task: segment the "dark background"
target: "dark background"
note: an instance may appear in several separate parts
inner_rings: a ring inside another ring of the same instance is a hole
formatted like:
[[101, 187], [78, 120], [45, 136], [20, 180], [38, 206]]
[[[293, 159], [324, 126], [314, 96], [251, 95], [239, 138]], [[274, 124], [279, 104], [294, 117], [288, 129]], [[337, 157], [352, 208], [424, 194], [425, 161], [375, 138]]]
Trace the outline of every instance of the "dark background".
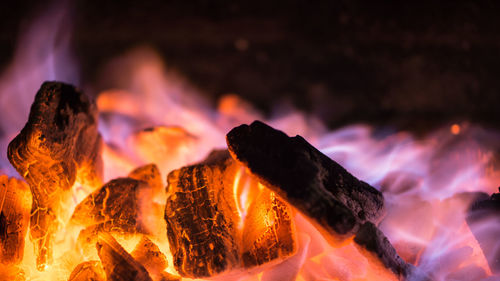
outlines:
[[[384, 1], [290, 1], [141, 1], [73, 0], [73, 46], [82, 71], [82, 80], [91, 83], [97, 79], [96, 71], [111, 58], [137, 46], [146, 44], [157, 49], [169, 65], [178, 70], [200, 89], [206, 92], [214, 103], [220, 95], [231, 92], [239, 94], [265, 111], [284, 101], [290, 101], [303, 110], [317, 114], [332, 127], [360, 121], [380, 125], [388, 125], [418, 131], [424, 131], [454, 122], [469, 121], [500, 129], [500, 16], [500, 1]], [[45, 1], [12, 1], [2, 4], [0, 11], [0, 68], [4, 69], [12, 57], [20, 27], [45, 8]]]

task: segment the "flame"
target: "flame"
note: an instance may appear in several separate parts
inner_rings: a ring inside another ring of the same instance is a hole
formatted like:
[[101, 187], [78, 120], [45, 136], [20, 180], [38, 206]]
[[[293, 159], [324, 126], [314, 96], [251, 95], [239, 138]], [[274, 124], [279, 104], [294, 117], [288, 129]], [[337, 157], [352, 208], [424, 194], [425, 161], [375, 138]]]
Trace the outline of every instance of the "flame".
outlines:
[[[500, 174], [494, 154], [500, 139], [500, 133], [464, 123], [457, 124], [438, 130], [422, 139], [417, 139], [409, 133], [378, 130], [366, 125], [354, 125], [330, 131], [318, 120], [293, 108], [273, 114], [266, 122], [291, 135], [300, 134], [327, 155], [339, 163], [356, 176], [383, 191], [387, 204], [388, 214], [380, 226], [402, 257], [437, 280], [445, 280], [463, 272], [471, 272], [486, 277], [492, 274], [482, 250], [465, 221], [465, 215], [471, 199], [463, 194], [480, 191], [492, 194], [500, 181]], [[212, 149], [225, 147], [224, 136], [233, 126], [259, 119], [265, 119], [263, 114], [234, 94], [223, 97], [216, 110], [204, 102], [201, 93], [178, 74], [163, 63], [161, 58], [151, 48], [138, 48], [122, 57], [113, 59], [103, 71], [107, 89], [99, 94], [97, 101], [100, 112], [100, 131], [106, 143], [103, 153], [105, 168], [105, 181], [120, 176], [145, 163], [157, 162], [164, 177], [173, 169], [202, 160]], [[42, 81], [55, 79], [77, 83], [76, 70], [69, 49], [69, 31], [65, 25], [67, 14], [61, 9], [53, 9], [39, 18], [26, 30], [12, 64], [0, 78], [0, 108], [3, 114], [0, 125], [4, 133], [0, 137], [0, 150], [5, 152], [7, 143], [19, 131], [26, 119], [33, 96]], [[288, 280], [392, 280], [376, 264], [369, 261], [349, 242], [335, 248], [297, 211], [294, 216], [297, 229], [298, 250], [294, 256], [278, 264], [237, 275], [233, 280]], [[80, 229], [69, 225], [65, 219], [54, 244], [55, 263], [42, 272], [36, 270], [33, 243], [26, 237], [25, 258], [20, 266], [27, 280], [66, 280], [74, 266], [89, 258], [78, 251], [76, 241]], [[243, 221], [249, 206], [259, 193], [266, 189], [262, 184], [253, 182], [250, 175], [242, 168], [234, 175], [234, 191], [237, 210]], [[76, 183], [65, 208], [70, 215], [77, 204], [94, 189], [81, 183]], [[165, 233], [159, 233], [155, 241], [168, 259], [168, 272], [175, 272]], [[133, 249], [139, 237], [118, 238], [120, 243], [128, 252]], [[2, 173], [15, 174], [3, 154], [0, 160]], [[164, 223], [161, 217], [149, 218], [159, 224]], [[262, 223], [273, 224], [272, 217]]]

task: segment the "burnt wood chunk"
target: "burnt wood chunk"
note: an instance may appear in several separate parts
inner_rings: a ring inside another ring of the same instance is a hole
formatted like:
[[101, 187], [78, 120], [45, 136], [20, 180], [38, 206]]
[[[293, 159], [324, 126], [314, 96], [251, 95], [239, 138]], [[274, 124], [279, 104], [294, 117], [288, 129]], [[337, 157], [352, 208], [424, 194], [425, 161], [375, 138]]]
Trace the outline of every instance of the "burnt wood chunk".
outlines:
[[130, 229], [131, 227], [141, 233], [148, 233], [149, 226], [145, 222], [150, 215], [154, 216], [154, 210], [151, 206], [152, 198], [152, 192], [151, 188], [146, 182], [129, 178], [118, 178], [111, 181], [92, 193], [79, 204], [76, 207], [70, 221], [73, 225], [90, 226], [103, 223], [107, 223], [109, 228], [119, 228]]
[[52, 243], [53, 237], [65, 208], [61, 206], [68, 198], [70, 189], [76, 181], [86, 185], [99, 186], [102, 170], [101, 152], [102, 141], [97, 129], [97, 110], [95, 104], [86, 96], [70, 85], [57, 82], [44, 82], [36, 95], [30, 111], [28, 121], [22, 130], [10, 143], [8, 147], [8, 158], [11, 163], [30, 186], [33, 197], [30, 232], [31, 238], [35, 243], [37, 255], [37, 268], [42, 271], [52, 258]]
[[153, 164], [149, 164], [137, 168], [130, 172], [128, 176], [130, 178], [144, 181], [148, 183], [152, 189], [153, 195], [156, 197], [164, 192], [164, 187], [159, 169], [158, 169], [157, 165]]
[[246, 268], [259, 265], [281, 258], [283, 259], [292, 255], [296, 252], [295, 231], [291, 210], [287, 205], [272, 192], [267, 189], [262, 189], [260, 193], [249, 206], [248, 213], [245, 218], [245, 223], [242, 236], [242, 258], [243, 266]]
[[500, 243], [499, 239], [500, 235], [500, 186], [499, 189], [499, 193], [495, 193], [488, 197], [488, 195], [478, 199], [472, 204], [467, 213], [466, 220], [468, 225], [479, 244], [489, 264], [490, 268], [494, 274], [500, 274]]
[[96, 253], [97, 255], [95, 246], [100, 233], [106, 233], [111, 234], [115, 237], [130, 238], [137, 232], [137, 228], [133, 225], [128, 226], [126, 225], [115, 225], [113, 221], [107, 221], [102, 223], [89, 226], [82, 230], [80, 232], [77, 238], [77, 245], [79, 249], [85, 256], [93, 258], [97, 258]]
[[98, 261], [88, 261], [84, 262], [75, 267], [75, 268], [70, 275], [68, 281], [106, 281], [106, 276], [100, 262]]
[[160, 250], [157, 245], [153, 243], [150, 239], [145, 236], [143, 236], [131, 254], [134, 259], [143, 265], [148, 271], [152, 275], [159, 275], [163, 271], [164, 271], [168, 264], [166, 257]]
[[233, 158], [245, 166], [264, 184], [311, 219], [315, 224], [320, 226], [330, 234], [331, 238], [342, 240], [355, 234], [360, 225], [367, 221], [378, 222], [384, 214], [384, 199], [380, 192], [366, 183], [357, 179], [342, 167], [315, 148], [300, 136], [289, 137], [284, 133], [269, 126], [259, 121], [255, 121], [250, 125], [242, 125], [231, 130], [226, 137], [229, 150]]
[[96, 246], [98, 254], [107, 277], [106, 281], [128, 281], [132, 280], [137, 281], [152, 281], [152, 280], [146, 269], [138, 262], [109, 234], [100, 234]]
[[0, 178], [0, 262], [4, 264], [17, 264], [22, 261], [24, 252], [25, 239], [29, 224], [30, 213], [32, 202], [32, 196], [28, 185], [23, 181], [13, 178], [9, 178], [5, 175], [1, 175]]
[[238, 219], [233, 192], [234, 173], [237, 168], [236, 163], [229, 158], [225, 161], [210, 165], [194, 165], [172, 171], [167, 178], [168, 183], [167, 192], [169, 196], [166, 203], [165, 214], [165, 219], [167, 223], [167, 233], [175, 267], [182, 276], [195, 278], [212, 276], [227, 270], [237, 267], [239, 263], [238, 243], [235, 223]]
[[371, 262], [381, 262], [385, 267], [389, 269], [400, 278], [406, 277], [409, 267], [406, 262], [402, 260], [396, 252], [396, 251], [387, 238], [372, 222], [365, 222], [359, 229], [359, 230], [355, 236], [354, 241], [361, 253]]

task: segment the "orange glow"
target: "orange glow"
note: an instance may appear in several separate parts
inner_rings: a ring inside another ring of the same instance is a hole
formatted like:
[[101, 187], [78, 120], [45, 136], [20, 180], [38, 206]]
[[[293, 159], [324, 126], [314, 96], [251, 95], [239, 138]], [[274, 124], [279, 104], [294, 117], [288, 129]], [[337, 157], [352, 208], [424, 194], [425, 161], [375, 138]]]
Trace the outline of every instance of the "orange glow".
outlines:
[[461, 130], [461, 129], [460, 125], [457, 124], [453, 124], [450, 128], [450, 132], [454, 135], [456, 135], [460, 134]]

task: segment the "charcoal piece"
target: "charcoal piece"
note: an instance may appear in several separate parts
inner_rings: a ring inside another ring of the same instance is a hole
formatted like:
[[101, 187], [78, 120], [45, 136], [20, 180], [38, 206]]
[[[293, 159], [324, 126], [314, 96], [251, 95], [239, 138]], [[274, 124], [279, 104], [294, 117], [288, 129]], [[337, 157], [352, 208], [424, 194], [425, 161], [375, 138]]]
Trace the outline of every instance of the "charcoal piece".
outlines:
[[82, 230], [80, 232], [77, 238], [77, 245], [79, 249], [85, 256], [93, 258], [97, 258], [95, 246], [100, 233], [106, 233], [111, 234], [116, 237], [130, 238], [137, 233], [137, 228], [133, 225], [115, 225], [113, 221], [107, 221], [102, 223], [94, 225], [89, 226]]
[[499, 193], [493, 193], [490, 198], [486, 195], [477, 199], [476, 201], [472, 203], [467, 213], [466, 220], [468, 225], [479, 244], [486, 258], [493, 273], [500, 274], [500, 242], [498, 238], [500, 237], [500, 228], [498, 227], [500, 224], [500, 186], [499, 188]]
[[283, 259], [292, 255], [296, 252], [297, 246], [295, 242], [295, 229], [290, 208], [272, 192], [267, 189], [262, 189], [261, 191], [250, 205], [248, 209], [248, 213], [245, 218], [245, 223], [242, 236], [242, 247], [241, 249], [243, 266], [247, 268], [263, 264], [275, 260], [279, 258]]
[[226, 137], [229, 150], [233, 158], [247, 167], [260, 181], [310, 218], [317, 226], [321, 226], [333, 239], [342, 240], [354, 235], [360, 225], [367, 221], [378, 222], [384, 214], [384, 201], [381, 193], [366, 183], [358, 180], [337, 163], [320, 152], [300, 136], [291, 137], [259, 121], [255, 121], [250, 125], [242, 125], [231, 130]]
[[169, 196], [166, 203], [165, 214], [165, 219], [167, 223], [167, 233], [175, 267], [182, 276], [198, 278], [212, 276], [239, 266], [239, 255], [236, 228], [235, 222], [239, 219], [236, 209], [233, 188], [235, 171], [240, 167], [228, 157], [225, 161], [209, 165], [194, 165], [172, 171], [167, 178]]
[[137, 168], [130, 172], [128, 176], [130, 178], [144, 181], [148, 183], [152, 189], [153, 194], [155, 197], [160, 194], [164, 193], [164, 188], [160, 172], [158, 168], [155, 164], [149, 164]]
[[103, 269], [99, 261], [87, 261], [81, 263], [77, 266], [75, 268], [70, 275], [68, 281], [106, 281], [106, 277]]
[[30, 213], [32, 202], [32, 196], [28, 185], [23, 181], [13, 178], [9, 178], [5, 175], [1, 175], [0, 178], [0, 262], [4, 264], [17, 264], [22, 261], [24, 252], [25, 238], [29, 224]]
[[146, 269], [138, 262], [109, 234], [100, 234], [96, 246], [98, 254], [108, 281], [128, 281], [132, 280], [137, 281], [152, 281]]
[[35, 244], [37, 255], [37, 268], [42, 271], [52, 258], [52, 244], [54, 233], [58, 228], [60, 219], [65, 209], [61, 206], [68, 198], [69, 190], [77, 180], [84, 185], [99, 186], [102, 170], [101, 152], [102, 141], [97, 129], [97, 110], [95, 104], [86, 96], [70, 85], [57, 82], [44, 82], [36, 95], [30, 111], [28, 121], [22, 130], [10, 143], [8, 147], [8, 158], [11, 163], [26, 180], [30, 187], [33, 195], [33, 203], [30, 222], [30, 235]]
[[70, 221], [73, 225], [90, 226], [107, 222], [111, 227], [128, 229], [133, 226], [138, 232], [148, 233], [148, 225], [144, 222], [149, 216], [153, 216], [154, 209], [151, 208], [152, 196], [152, 191], [150, 186], [145, 182], [129, 178], [119, 178], [110, 181], [99, 189], [92, 193], [79, 204], [76, 207]]
[[359, 229], [354, 238], [355, 245], [360, 249], [360, 252], [372, 262], [380, 261], [383, 265], [399, 277], [404, 277], [408, 274], [409, 266], [406, 262], [401, 259], [389, 241], [381, 231], [371, 222], [365, 222]]
[[166, 257], [160, 250], [157, 245], [153, 243], [150, 239], [145, 236], [143, 236], [131, 254], [135, 260], [142, 264], [148, 271], [152, 275], [158, 275], [167, 267], [168, 263]]

